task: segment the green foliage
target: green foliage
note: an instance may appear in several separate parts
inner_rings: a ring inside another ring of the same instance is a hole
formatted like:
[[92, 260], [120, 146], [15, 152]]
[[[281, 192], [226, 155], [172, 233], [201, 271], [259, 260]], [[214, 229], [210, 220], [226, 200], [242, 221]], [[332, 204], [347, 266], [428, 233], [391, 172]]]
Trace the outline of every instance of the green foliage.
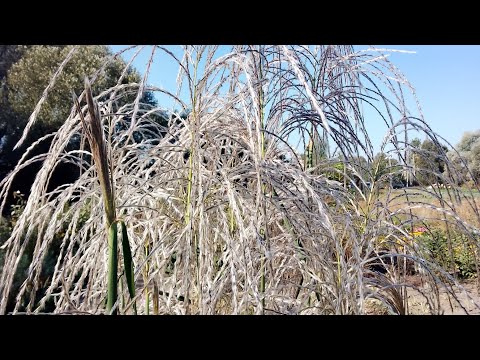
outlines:
[[[108, 64], [104, 66], [106, 61], [112, 55], [108, 47], [102, 45], [80, 46], [63, 70], [51, 90], [26, 141], [19, 150], [13, 151], [13, 147], [18, 141], [31, 114], [53, 75], [74, 46], [0, 46], [0, 180], [4, 178], [14, 167], [20, 158], [22, 152], [35, 140], [58, 129], [69, 115], [72, 106], [71, 92], [75, 91], [78, 95], [83, 89], [85, 76], [91, 78], [99, 69], [104, 68], [92, 86], [96, 94], [116, 85], [126, 66], [125, 62], [119, 58], [109, 60]], [[25, 170], [23, 174], [15, 179], [15, 187], [28, 195], [31, 183], [40, 165], [35, 165]], [[52, 182], [61, 184], [71, 182], [76, 178], [76, 169], [70, 164], [60, 164], [57, 173], [52, 178]], [[113, 103], [113, 110], [127, 103], [133, 103], [136, 97], [135, 91], [128, 93], [120, 89], [118, 93], [121, 97]], [[129, 67], [121, 83], [140, 83], [140, 73]], [[153, 93], [147, 91], [143, 94], [141, 102], [153, 106], [157, 105]], [[34, 150], [29, 157], [48, 151], [50, 141], [45, 141]], [[68, 150], [79, 147], [79, 136], [73, 136], [68, 145]], [[168, 117], [155, 115], [154, 120], [166, 127]], [[129, 127], [130, 118], [124, 117], [124, 126]], [[61, 172], [68, 174], [66, 179], [58, 177]], [[150, 135], [160, 137], [164, 134], [158, 133]], [[134, 133], [134, 139], [138, 140], [138, 134]]]
[[17, 62], [22, 56], [26, 49], [32, 46], [14, 45], [0, 45], [0, 81], [5, 79], [9, 70], [13, 64]]
[[318, 170], [321, 172], [324, 172], [326, 176], [329, 180], [335, 180], [333, 181], [343, 182], [344, 178], [345, 164], [341, 161], [338, 159], [332, 159], [333, 163], [332, 162], [326, 172], [322, 169]]
[[20, 191], [16, 191], [13, 196], [16, 201], [15, 204], [11, 205], [11, 210], [10, 214], [11, 218], [12, 226], [14, 226], [24, 209], [26, 204], [26, 200], [24, 198], [24, 194], [20, 193]]
[[379, 153], [374, 157], [373, 162], [370, 166], [371, 170], [371, 178], [377, 182], [381, 187], [394, 186], [392, 187], [402, 186], [403, 183], [402, 168], [398, 163], [398, 160], [391, 157], [384, 153]]
[[309, 142], [307, 147], [305, 150], [305, 155], [306, 167], [309, 168], [317, 166], [322, 161], [329, 158], [329, 150], [328, 141], [326, 137], [321, 136], [316, 132], [314, 132], [313, 137]]
[[11, 107], [8, 99], [7, 74], [13, 64], [19, 60], [27, 48], [26, 46], [14, 45], [0, 45], [0, 180], [3, 176], [13, 165], [13, 161], [10, 161], [11, 156], [7, 150], [13, 148], [12, 139], [17, 138], [20, 136], [22, 122], [20, 115], [15, 112]]
[[455, 269], [459, 276], [463, 278], [471, 278], [476, 276], [475, 250], [471, 241], [465, 234], [455, 232], [451, 233], [450, 241], [446, 232], [440, 229], [434, 229], [415, 238], [427, 250], [426, 258], [436, 262], [445, 269]]
[[[7, 83], [10, 90], [8, 96], [10, 104], [15, 111], [27, 118], [30, 114], [41, 97], [45, 88], [49, 83], [52, 77], [69, 52], [72, 50], [72, 46], [34, 46], [27, 50], [22, 58], [12, 66], [8, 73]], [[71, 91], [78, 93], [83, 90], [84, 79], [86, 76], [91, 77], [101, 66], [110, 53], [107, 47], [102, 45], [81, 46], [64, 69], [51, 91], [39, 114], [39, 120], [44, 126], [59, 127], [68, 115], [71, 109]], [[123, 61], [116, 59], [107, 66], [94, 85], [95, 92], [115, 85], [125, 65]], [[140, 78], [138, 74], [130, 69], [123, 83], [138, 82]]]
[[476, 276], [476, 270], [475, 257], [474, 250], [471, 244], [468, 245], [464, 243], [461, 246], [460, 252], [458, 250], [455, 258], [455, 262], [458, 268], [461, 277], [466, 278], [472, 278]]
[[[108, 284], [107, 309], [107, 314], [111, 314], [113, 306], [117, 300], [117, 289], [118, 285], [117, 281], [118, 261], [118, 251], [117, 244], [118, 246], [117, 233], [117, 223], [113, 222], [109, 228], [108, 233], [108, 246], [109, 250], [108, 259]], [[116, 309], [113, 314], [117, 313]]]
[[[458, 183], [462, 183], [465, 181], [472, 183], [478, 183], [480, 180], [480, 130], [472, 132], [465, 132], [456, 147], [458, 152], [452, 151], [448, 152], [448, 157], [452, 160], [459, 175], [460, 176], [454, 176]], [[470, 170], [470, 173], [466, 170]]]
[[435, 183], [443, 183], [440, 176], [444, 173], [445, 169], [446, 157], [447, 148], [443, 145], [436, 143], [429, 139], [424, 140], [420, 146], [418, 146], [418, 139], [413, 139], [412, 144], [413, 152], [412, 157], [415, 177], [417, 182], [422, 185], [429, 185]]
[[410, 146], [414, 148], [420, 148], [422, 143], [420, 139], [419, 138], [415, 138], [410, 142]]
[[[44, 292], [45, 281], [52, 276], [60, 251], [60, 245], [69, 225], [72, 220], [71, 215], [66, 215], [70, 211], [70, 206], [65, 206], [62, 217], [58, 220], [63, 219], [62, 226], [55, 235], [52, 244], [49, 248], [43, 261], [42, 272], [37, 285], [39, 286], [39, 294], [37, 298], [41, 296]], [[8, 218], [0, 217], [0, 246], [8, 239], [18, 219], [24, 210], [26, 204], [25, 195], [18, 191], [14, 192], [14, 203], [10, 207], [10, 213]], [[22, 256], [14, 276], [13, 284], [12, 286], [14, 290], [11, 294], [9, 302], [14, 302], [14, 297], [28, 276], [28, 268], [32, 260], [37, 234], [35, 229], [30, 238], [25, 251]], [[89, 198], [82, 206], [76, 228], [76, 232], [80, 229], [90, 217], [90, 202]], [[4, 263], [5, 250], [0, 250], [0, 272]], [[30, 300], [26, 296], [22, 301], [21, 309]], [[47, 303], [45, 310], [48, 312], [52, 305], [51, 303]]]
[[[134, 266], [132, 254], [130, 244], [126, 227], [125, 222], [121, 221], [120, 222], [122, 234], [122, 247], [124, 262], [124, 267], [125, 277], [131, 301], [135, 298], [135, 289], [134, 270]], [[137, 312], [135, 302], [133, 306], [136, 315]]]
[[[19, 192], [14, 192], [14, 198], [16, 202], [10, 207], [10, 216], [7, 218], [0, 216], [0, 246], [9, 238], [15, 224], [22, 212], [25, 207], [26, 202], [24, 199], [24, 195]], [[4, 260], [5, 250], [0, 249], [0, 269], [2, 268]]]
[[428, 258], [435, 261], [443, 267], [447, 269], [452, 267], [451, 259], [451, 255], [449, 254], [448, 239], [443, 231], [438, 229], [432, 229], [432, 230], [416, 237], [416, 241], [423, 245], [428, 253]]
[[[1, 218], [0, 225], [0, 245], [4, 243], [9, 237], [18, 219], [24, 210], [26, 202], [24, 199], [24, 195], [17, 191], [14, 194], [15, 203], [10, 206], [10, 215], [8, 219]], [[21, 258], [13, 279], [13, 289], [19, 289], [21, 285], [27, 277], [28, 273], [28, 268], [32, 258], [34, 247], [34, 243], [31, 238], [27, 245], [26, 249]], [[5, 250], [0, 250], [0, 269], [4, 268], [3, 267], [5, 254]], [[13, 301], [13, 296], [16, 292], [15, 290], [11, 296], [10, 301]]]
[[[0, 216], [0, 246], [7, 240], [10, 235], [11, 231], [11, 228], [9, 222], [4, 218]], [[5, 250], [0, 249], [0, 269], [2, 269], [4, 262]]]
[[374, 158], [371, 166], [373, 174], [373, 179], [378, 180], [384, 175], [389, 172], [388, 171], [389, 165], [389, 160], [388, 156], [384, 153], [378, 153]]

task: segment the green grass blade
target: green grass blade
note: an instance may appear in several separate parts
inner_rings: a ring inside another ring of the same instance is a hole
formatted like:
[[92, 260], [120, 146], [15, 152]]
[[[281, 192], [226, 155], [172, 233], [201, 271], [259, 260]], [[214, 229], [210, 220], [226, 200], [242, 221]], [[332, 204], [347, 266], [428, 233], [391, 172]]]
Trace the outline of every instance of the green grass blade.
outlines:
[[[134, 268], [133, 264], [133, 260], [130, 246], [126, 227], [125, 223], [121, 220], [122, 238], [122, 246], [124, 261], [124, 266], [127, 285], [131, 300], [133, 300], [135, 296]], [[135, 314], [137, 313], [136, 308], [136, 304], [133, 305]]]
[[[117, 241], [117, 225], [114, 221], [109, 228], [108, 241], [109, 252], [108, 257], [109, 264], [108, 273], [108, 284], [107, 307], [107, 314], [110, 314], [113, 306], [117, 299], [117, 270], [118, 266]], [[116, 310], [112, 313], [116, 315]]]

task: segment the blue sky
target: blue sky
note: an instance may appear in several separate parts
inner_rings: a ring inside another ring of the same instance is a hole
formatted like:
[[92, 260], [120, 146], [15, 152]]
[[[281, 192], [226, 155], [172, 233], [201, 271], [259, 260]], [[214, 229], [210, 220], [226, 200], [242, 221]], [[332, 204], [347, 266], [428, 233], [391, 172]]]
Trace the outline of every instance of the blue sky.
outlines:
[[[434, 130], [455, 146], [465, 131], [472, 131], [480, 128], [480, 46], [440, 45], [375, 45], [379, 48], [385, 48], [416, 51], [416, 54], [391, 53], [389, 60], [395, 64], [415, 88], [425, 119]], [[147, 83], [171, 89], [174, 89], [178, 68], [167, 56], [157, 54]], [[377, 150], [387, 128], [377, 126], [376, 120], [367, 121], [367, 128]], [[132, 64], [143, 74], [151, 52], [151, 47], [147, 47]], [[165, 98], [159, 98], [161, 104], [170, 107], [172, 103]], [[114, 45], [111, 50], [118, 51], [126, 46]], [[415, 108], [415, 104], [411, 102], [408, 107]], [[176, 55], [182, 54], [179, 47]]]
[[416, 51], [415, 54], [392, 53], [390, 59], [402, 72], [415, 88], [425, 119], [435, 131], [452, 143], [456, 145], [465, 131], [480, 130], [480, 46], [440, 45], [377, 45], [383, 47]]

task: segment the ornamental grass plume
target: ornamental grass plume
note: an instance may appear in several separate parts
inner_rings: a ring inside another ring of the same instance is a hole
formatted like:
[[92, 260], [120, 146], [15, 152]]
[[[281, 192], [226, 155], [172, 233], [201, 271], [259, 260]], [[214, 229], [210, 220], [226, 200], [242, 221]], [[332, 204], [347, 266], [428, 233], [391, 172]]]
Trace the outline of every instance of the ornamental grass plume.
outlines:
[[[438, 290], [445, 289], [453, 302], [466, 308], [457, 294], [464, 290], [450, 271], [431, 260], [411, 233], [420, 227], [431, 228], [440, 222], [452, 231], [461, 232], [472, 247], [478, 249], [480, 233], [476, 221], [480, 220], [475, 194], [459, 187], [450, 179], [462, 177], [443, 154], [451, 175], [435, 174], [452, 187], [441, 190], [424, 187], [393, 189], [391, 185], [399, 177], [412, 179], [423, 170], [412, 167], [409, 135], [420, 132], [437, 144], [446, 142], [424, 121], [420, 107], [408, 110], [406, 96], [416, 97], [413, 87], [389, 60], [390, 50], [371, 48], [357, 51], [352, 46], [177, 46], [139, 47], [133, 56], [150, 50], [145, 75], [140, 83], [123, 84], [120, 77], [116, 86], [94, 96], [88, 83], [63, 125], [53, 135], [49, 152], [29, 158], [28, 153], [46, 138], [39, 139], [28, 149], [13, 172], [0, 182], [0, 212], [15, 177], [22, 168], [42, 160], [42, 167], [35, 178], [25, 207], [3, 247], [5, 262], [0, 279], [0, 313], [53, 313], [188, 314], [365, 314], [374, 298], [391, 314], [408, 314], [411, 286], [406, 280], [412, 268], [420, 270], [425, 287], [415, 287], [423, 294], [430, 314], [443, 313]], [[81, 173], [76, 181], [49, 189], [50, 176], [61, 161], [77, 165]], [[176, 86], [168, 88], [149, 85], [148, 74], [155, 69], [164, 78], [167, 61], [178, 68]], [[13, 289], [13, 278], [29, 244], [34, 246], [23, 284]], [[151, 90], [174, 102], [171, 108], [143, 104], [141, 95]], [[386, 131], [379, 148], [387, 162], [378, 161], [367, 122]], [[41, 281], [47, 255], [56, 249], [52, 275]], [[75, 149], [67, 150], [70, 139], [79, 137], [88, 141]], [[122, 250], [117, 252], [117, 224], [121, 224]], [[468, 220], [458, 209], [470, 208]], [[429, 207], [428, 217], [416, 210]], [[156, 120], [168, 117], [168, 127]], [[83, 97], [88, 104], [83, 110], [80, 105]], [[162, 65], [157, 67], [154, 59], [160, 58]]]

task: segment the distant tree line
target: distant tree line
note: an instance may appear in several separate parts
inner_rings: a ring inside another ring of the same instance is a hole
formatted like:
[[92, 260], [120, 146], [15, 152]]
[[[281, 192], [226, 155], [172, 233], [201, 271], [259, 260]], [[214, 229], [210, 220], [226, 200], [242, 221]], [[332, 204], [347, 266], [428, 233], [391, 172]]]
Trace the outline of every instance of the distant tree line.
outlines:
[[434, 184], [444, 184], [447, 180], [461, 186], [472, 186], [480, 184], [480, 130], [465, 133], [455, 149], [449, 150], [444, 144], [429, 138], [422, 140], [415, 138], [407, 145], [407, 157], [404, 162], [406, 166], [401, 166], [400, 161], [382, 152], [378, 153], [369, 161], [363, 156], [347, 159], [337, 156], [329, 157], [328, 143], [318, 136], [309, 142], [305, 149], [305, 153], [301, 157], [305, 166], [320, 174], [324, 174], [331, 180], [350, 185], [354, 182], [358, 186], [362, 185], [360, 179], [379, 182], [383, 186], [389, 185], [394, 188], [409, 186], [428, 186]]

